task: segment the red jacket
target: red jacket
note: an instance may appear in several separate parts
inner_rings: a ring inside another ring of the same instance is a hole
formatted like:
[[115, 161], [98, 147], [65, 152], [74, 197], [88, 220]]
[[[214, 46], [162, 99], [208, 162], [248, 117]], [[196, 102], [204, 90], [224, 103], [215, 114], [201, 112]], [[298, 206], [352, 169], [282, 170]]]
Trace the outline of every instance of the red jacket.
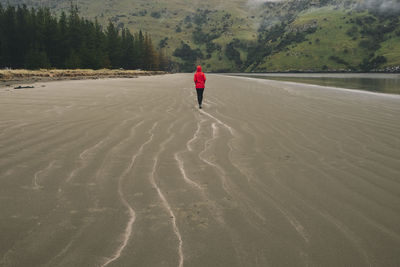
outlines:
[[197, 71], [194, 75], [194, 81], [197, 89], [205, 88], [205, 84], [206, 80], [205, 74], [202, 71], [201, 66], [197, 66]]

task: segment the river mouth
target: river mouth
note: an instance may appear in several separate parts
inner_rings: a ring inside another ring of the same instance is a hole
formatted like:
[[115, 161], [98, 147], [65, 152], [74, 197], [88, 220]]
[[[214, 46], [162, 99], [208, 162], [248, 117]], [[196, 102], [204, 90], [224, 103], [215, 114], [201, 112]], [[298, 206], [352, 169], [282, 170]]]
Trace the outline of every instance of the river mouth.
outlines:
[[394, 94], [400, 94], [400, 74], [381, 74], [377, 73], [367, 74], [340, 74], [342, 73], [332, 74], [312, 73], [308, 74], [304, 73], [286, 74], [281, 73], [273, 74], [265, 74], [259, 73], [255, 74], [243, 73], [238, 73], [234, 74], [228, 74], [231, 75], [245, 77], [264, 79], [272, 80], [293, 82], [333, 87], [351, 89], [362, 90], [372, 92]]

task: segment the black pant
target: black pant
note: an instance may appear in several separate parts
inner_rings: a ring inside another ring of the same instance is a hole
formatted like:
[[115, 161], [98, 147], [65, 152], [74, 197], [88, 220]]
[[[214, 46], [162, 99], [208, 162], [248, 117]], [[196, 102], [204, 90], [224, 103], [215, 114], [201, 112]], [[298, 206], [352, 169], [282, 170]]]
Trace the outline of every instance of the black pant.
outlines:
[[204, 88], [196, 88], [198, 102], [199, 106], [201, 106], [203, 97]]

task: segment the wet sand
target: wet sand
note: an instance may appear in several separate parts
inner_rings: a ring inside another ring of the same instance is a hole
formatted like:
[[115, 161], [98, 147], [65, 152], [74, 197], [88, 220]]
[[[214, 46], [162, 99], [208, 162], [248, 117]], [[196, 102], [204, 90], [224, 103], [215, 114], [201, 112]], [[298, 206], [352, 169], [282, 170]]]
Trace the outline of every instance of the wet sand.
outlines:
[[133, 78], [80, 81], [62, 81], [37, 84], [34, 89], [16, 90], [0, 87], [0, 266], [400, 266], [400, 96], [379, 94], [292, 83], [213, 75], [208, 75], [203, 111], [197, 108], [191, 73]]

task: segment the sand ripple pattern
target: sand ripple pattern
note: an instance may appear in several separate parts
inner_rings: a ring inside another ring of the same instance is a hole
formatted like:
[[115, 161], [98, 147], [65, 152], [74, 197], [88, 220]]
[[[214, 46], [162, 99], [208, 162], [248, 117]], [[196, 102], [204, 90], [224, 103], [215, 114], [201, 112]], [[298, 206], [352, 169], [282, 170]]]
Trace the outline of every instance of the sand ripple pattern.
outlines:
[[273, 81], [215, 75], [208, 75], [202, 111], [197, 108], [195, 90], [189, 73], [131, 79], [119, 79], [52, 82], [34, 89], [3, 94], [0, 102], [0, 266], [270, 266], [398, 266], [400, 261], [400, 97]]

